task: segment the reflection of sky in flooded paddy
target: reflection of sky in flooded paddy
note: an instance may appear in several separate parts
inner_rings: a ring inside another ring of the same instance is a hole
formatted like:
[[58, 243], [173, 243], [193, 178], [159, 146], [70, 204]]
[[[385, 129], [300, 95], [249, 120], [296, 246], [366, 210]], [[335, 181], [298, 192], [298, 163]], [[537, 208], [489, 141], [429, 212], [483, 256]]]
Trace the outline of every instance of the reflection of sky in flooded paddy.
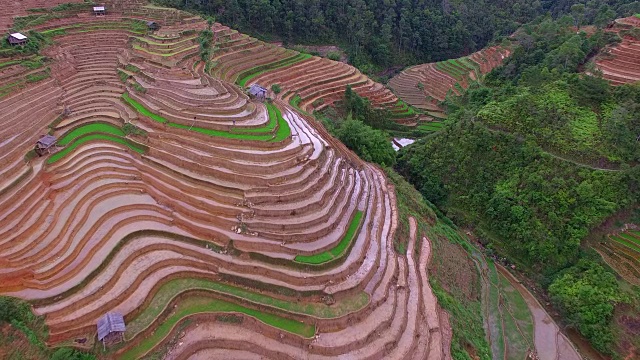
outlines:
[[[404, 147], [411, 144], [415, 142], [415, 140], [414, 139], [402, 138], [394, 138], [392, 142], [392, 147], [393, 147], [395, 151], [399, 151], [401, 147]], [[397, 145], [399, 144], [400, 146]]]

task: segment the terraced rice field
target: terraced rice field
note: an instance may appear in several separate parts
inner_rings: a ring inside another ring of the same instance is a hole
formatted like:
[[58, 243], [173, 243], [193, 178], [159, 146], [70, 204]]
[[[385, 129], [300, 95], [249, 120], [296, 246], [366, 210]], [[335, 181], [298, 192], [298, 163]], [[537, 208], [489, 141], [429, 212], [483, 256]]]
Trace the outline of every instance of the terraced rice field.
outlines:
[[[335, 99], [346, 83], [360, 82], [359, 91], [409, 112], [390, 92], [347, 66], [317, 58], [303, 58], [285, 49], [260, 49], [214, 53], [218, 62], [208, 73], [190, 43], [207, 23], [175, 10], [152, 7], [138, 1], [107, 0], [109, 15], [100, 19], [61, 19], [38, 25], [54, 42], [44, 53], [51, 58], [50, 77], [0, 99], [0, 244], [0, 294], [27, 299], [49, 327], [49, 346], [67, 345], [89, 349], [107, 357], [133, 359], [161, 354], [164, 358], [299, 358], [450, 359], [451, 331], [447, 317], [437, 304], [426, 274], [431, 249], [428, 240], [419, 241], [415, 221], [411, 217], [407, 255], [396, 253], [393, 244], [399, 219], [394, 190], [380, 168], [361, 161], [308, 116], [289, 104], [288, 99], [298, 92], [300, 108], [309, 110], [316, 98]], [[105, 351], [96, 342], [96, 320], [110, 310], [123, 314], [127, 323], [126, 341]], [[234, 82], [280, 83], [287, 95], [265, 104], [251, 99]], [[60, 139], [55, 153], [41, 158], [26, 156], [40, 136], [49, 132]], [[223, 38], [237, 50], [254, 41], [217, 23], [213, 26], [221, 48]], [[144, 33], [138, 20], [162, 21], [161, 31]], [[322, 70], [336, 69], [335, 75], [322, 75]], [[265, 62], [254, 56], [263, 50]], [[305, 79], [296, 79], [309, 66]]]
[[390, 110], [394, 119], [400, 123], [415, 124], [421, 116], [416, 113], [381, 84], [374, 82], [355, 68], [347, 64], [297, 52], [266, 43], [221, 26], [216, 28], [214, 37], [217, 49], [211, 60], [214, 65], [210, 68], [210, 75], [229, 82], [233, 82], [242, 87], [258, 84], [268, 89], [274, 84], [278, 84], [282, 90], [280, 94], [268, 93], [271, 97], [290, 102], [296, 98], [296, 106], [303, 112], [311, 113], [315, 110], [321, 110], [342, 98], [348, 84], [361, 96], [369, 99], [374, 106]]
[[628, 281], [633, 284], [640, 285], [640, 231], [633, 229], [629, 229], [621, 232], [609, 235], [607, 241], [599, 243], [594, 247], [600, 254], [606, 262]]
[[640, 41], [628, 36], [622, 35], [622, 31], [640, 27], [640, 19], [634, 16], [616, 20], [616, 26], [611, 30], [619, 33], [623, 37], [622, 42], [613, 46], [606, 48], [603, 54], [599, 55], [596, 61], [596, 67], [609, 82], [614, 85], [621, 85], [640, 81]]
[[511, 54], [509, 49], [494, 46], [474, 53], [466, 57], [434, 63], [422, 64], [408, 68], [390, 80], [388, 85], [400, 99], [416, 108], [424, 111], [436, 120], [445, 117], [443, 110], [439, 105], [449, 93], [460, 95], [462, 91], [468, 87], [471, 82], [480, 80], [482, 76], [501, 64]]

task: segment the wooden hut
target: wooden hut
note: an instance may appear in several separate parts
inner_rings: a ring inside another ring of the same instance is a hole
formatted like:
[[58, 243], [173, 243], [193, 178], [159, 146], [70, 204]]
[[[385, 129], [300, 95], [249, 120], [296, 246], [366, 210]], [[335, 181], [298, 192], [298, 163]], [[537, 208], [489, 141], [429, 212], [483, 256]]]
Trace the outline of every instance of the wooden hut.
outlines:
[[97, 323], [98, 341], [103, 342], [103, 347], [109, 346], [124, 341], [124, 333], [126, 330], [124, 319], [122, 314], [113, 312], [109, 312], [99, 319]]
[[148, 29], [152, 31], [157, 31], [160, 27], [160, 26], [157, 22], [153, 21], [148, 21], [147, 24]]
[[45, 135], [36, 142], [35, 149], [36, 153], [40, 156], [50, 153], [52, 148], [56, 143], [57, 142], [57, 138], [51, 135]]
[[105, 6], [95, 6], [97, 7], [93, 7], [93, 11], [95, 16], [102, 16], [106, 15], [106, 11]]
[[28, 39], [24, 34], [20, 33], [11, 33], [8, 38], [8, 42], [12, 45], [24, 45], [27, 43]]
[[252, 84], [249, 90], [249, 94], [253, 97], [263, 102], [266, 98], [267, 89], [257, 84]]

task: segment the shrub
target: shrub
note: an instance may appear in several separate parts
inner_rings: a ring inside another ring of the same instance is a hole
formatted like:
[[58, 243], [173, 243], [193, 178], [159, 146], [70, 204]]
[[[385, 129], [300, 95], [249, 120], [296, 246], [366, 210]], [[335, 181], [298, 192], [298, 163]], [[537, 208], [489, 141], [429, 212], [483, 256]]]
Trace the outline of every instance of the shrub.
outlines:
[[144, 130], [130, 123], [125, 123], [122, 128], [123, 132], [127, 135], [134, 135], [146, 137], [148, 133]]
[[32, 83], [36, 82], [49, 78], [50, 74], [50, 69], [48, 68], [43, 71], [36, 73], [27, 75], [26, 79], [28, 83]]
[[620, 291], [615, 276], [597, 263], [585, 261], [581, 261], [576, 265], [568, 269], [565, 273], [557, 278], [549, 287], [549, 292], [554, 302], [565, 314], [570, 323], [576, 327], [582, 335], [586, 337], [597, 350], [607, 354], [612, 354], [611, 346], [614, 339], [610, 324], [615, 304], [624, 299]]
[[129, 76], [128, 74], [120, 70], [118, 70], [118, 75], [120, 79], [122, 82], [126, 82]]
[[281, 88], [279, 84], [274, 84], [271, 87], [271, 89], [275, 94], [279, 94], [281, 92]]
[[50, 359], [53, 360], [94, 360], [97, 358], [91, 354], [84, 353], [75, 349], [69, 348], [58, 348], [52, 355]]
[[385, 166], [391, 166], [395, 164], [396, 158], [396, 154], [387, 135], [384, 131], [374, 129], [358, 120], [353, 120], [347, 119], [337, 131], [337, 137], [349, 148], [365, 161], [373, 162]]
[[424, 90], [424, 84], [422, 82], [418, 82], [417, 84], [417, 88], [421, 90]]
[[133, 87], [134, 91], [135, 91], [139, 93], [143, 93], [143, 94], [147, 92], [147, 89], [140, 84], [136, 82], [134, 82]]
[[128, 72], [136, 73], [140, 72], [140, 69], [134, 65], [128, 64], [125, 66], [125, 70], [130, 71]]
[[341, 55], [339, 52], [335, 51], [331, 51], [327, 53], [326, 57], [330, 59], [331, 60], [336, 61], [340, 61], [341, 57]]
[[317, 107], [324, 104], [324, 99], [322, 98], [320, 98], [313, 101], [312, 105], [313, 107]]

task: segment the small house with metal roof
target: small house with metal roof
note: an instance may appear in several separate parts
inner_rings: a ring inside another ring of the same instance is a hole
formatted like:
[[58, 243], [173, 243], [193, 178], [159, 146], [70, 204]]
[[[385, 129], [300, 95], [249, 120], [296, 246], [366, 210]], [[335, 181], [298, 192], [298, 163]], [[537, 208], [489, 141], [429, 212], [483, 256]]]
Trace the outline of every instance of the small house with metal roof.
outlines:
[[52, 147], [56, 144], [57, 140], [57, 138], [51, 135], [45, 135], [38, 140], [35, 146], [35, 150], [38, 155], [41, 156], [48, 153], [51, 153]]
[[267, 89], [257, 84], [252, 84], [249, 90], [249, 94], [253, 97], [263, 102], [266, 98]]
[[8, 42], [12, 45], [24, 45], [28, 42], [28, 37], [21, 33], [17, 32], [15, 33], [11, 33], [8, 38]]
[[98, 16], [102, 16], [106, 15], [106, 11], [105, 6], [94, 6], [93, 9], [94, 15]]
[[102, 341], [104, 347], [118, 343], [124, 340], [124, 333], [126, 330], [124, 319], [122, 314], [113, 312], [109, 312], [99, 319], [97, 323], [98, 341]]

